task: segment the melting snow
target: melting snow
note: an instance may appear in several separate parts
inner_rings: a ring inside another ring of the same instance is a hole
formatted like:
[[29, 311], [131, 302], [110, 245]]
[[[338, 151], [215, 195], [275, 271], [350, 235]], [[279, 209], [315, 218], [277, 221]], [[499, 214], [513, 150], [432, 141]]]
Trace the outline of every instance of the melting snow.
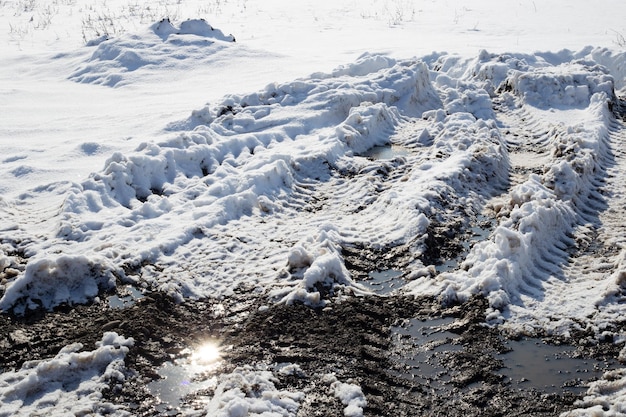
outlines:
[[[626, 138], [623, 125], [612, 111], [626, 88], [626, 54], [618, 49], [587, 47], [576, 42], [590, 38], [606, 46], [607, 21], [583, 21], [597, 29], [564, 38], [576, 24], [560, 15], [572, 2], [560, 2], [546, 13], [545, 6], [521, 2], [515, 12], [562, 35], [550, 38], [535, 26], [531, 36], [507, 19], [482, 19], [503, 6], [481, 0], [473, 11], [464, 6], [449, 16], [438, 6], [424, 5], [424, 9], [399, 9], [381, 24], [382, 4], [356, 11], [329, 1], [299, 5], [297, 17], [307, 30], [287, 31], [291, 5], [266, 7], [253, 2], [229, 14], [243, 34], [236, 39], [201, 19], [144, 22], [135, 30], [107, 34], [78, 49], [61, 31], [52, 37], [52, 22], [73, 8], [69, 1], [37, 14], [12, 1], [0, 4], [1, 17], [12, 16], [1, 93], [3, 100], [0, 217], [1, 310], [18, 312], [97, 300], [100, 293], [121, 285], [167, 292], [176, 299], [227, 296], [242, 283], [276, 302], [324, 305], [334, 296], [371, 292], [351, 277], [342, 255], [342, 248], [366, 246], [376, 250], [403, 247], [409, 253], [407, 293], [437, 295], [445, 302], [482, 294], [491, 302], [487, 321], [515, 333], [568, 335], [575, 329], [591, 330], [597, 339], [626, 340], [615, 327], [623, 315], [626, 257], [624, 225], [626, 159], [620, 147]], [[56, 357], [0, 374], [0, 393], [4, 415], [27, 414], [34, 410], [126, 414], [123, 410], [102, 401], [100, 392], [110, 380], [124, 380], [122, 362], [131, 340], [107, 333], [95, 351], [84, 352], [81, 345], [66, 346]], [[206, 412], [234, 417], [251, 411], [293, 416], [303, 394], [277, 390], [270, 371], [242, 367], [220, 377]], [[479, 215], [490, 209], [498, 223], [490, 235], [473, 246], [457, 267], [440, 274], [424, 260], [431, 225]], [[624, 404], [624, 373], [617, 369], [594, 383], [574, 414], [617, 414]], [[346, 405], [345, 415], [361, 415], [367, 403], [358, 385], [334, 381], [334, 394]], [[404, 152], [391, 158], [366, 158], [367, 152], [392, 145]], [[608, 2], [610, 23], [623, 24], [622, 3]], [[573, 51], [532, 52], [548, 37], [553, 48], [571, 47]], [[255, 17], [265, 13], [281, 22], [283, 33]], [[428, 50], [459, 45], [464, 38], [462, 55]], [[309, 33], [319, 33], [317, 50], [304, 47]], [[410, 33], [421, 26], [426, 30], [422, 47]], [[250, 382], [261, 386], [260, 395], [250, 395], [243, 387]], [[348, 53], [341, 44], [343, 35], [347, 45], [365, 40]], [[434, 40], [447, 28], [452, 34], [437, 44]], [[371, 22], [375, 40], [361, 29]], [[513, 38], [523, 39], [517, 54]], [[55, 53], [42, 52], [54, 44]]]

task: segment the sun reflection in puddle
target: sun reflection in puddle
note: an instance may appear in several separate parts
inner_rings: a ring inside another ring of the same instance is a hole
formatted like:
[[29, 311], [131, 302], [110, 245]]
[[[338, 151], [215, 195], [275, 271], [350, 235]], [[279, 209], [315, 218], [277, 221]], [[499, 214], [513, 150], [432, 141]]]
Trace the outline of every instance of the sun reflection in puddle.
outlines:
[[210, 366], [214, 365], [220, 361], [221, 357], [221, 353], [220, 349], [219, 342], [212, 340], [205, 342], [199, 346], [192, 352], [191, 357], [191, 361], [193, 365], [202, 367], [203, 366]]
[[163, 364], [157, 371], [161, 378], [148, 383], [148, 389], [154, 396], [159, 398], [161, 403], [156, 407], [160, 413], [179, 408], [185, 396], [203, 389], [211, 388], [216, 382], [214, 374], [221, 364], [221, 346], [218, 340], [207, 340], [193, 349], [186, 349], [181, 352], [181, 357], [170, 362]]

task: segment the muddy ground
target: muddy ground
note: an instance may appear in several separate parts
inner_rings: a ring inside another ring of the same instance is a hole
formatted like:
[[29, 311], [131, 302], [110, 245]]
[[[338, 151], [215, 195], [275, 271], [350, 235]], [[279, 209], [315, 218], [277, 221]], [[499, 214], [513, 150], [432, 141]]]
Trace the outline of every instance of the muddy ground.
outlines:
[[[321, 310], [299, 305], [275, 305], [259, 309], [267, 299], [252, 296], [244, 288], [239, 295], [223, 301], [189, 301], [179, 304], [158, 293], [145, 296], [126, 308], [112, 308], [105, 302], [88, 306], [65, 307], [53, 312], [41, 312], [21, 318], [0, 314], [0, 366], [5, 370], [19, 368], [25, 361], [53, 357], [64, 345], [80, 341], [90, 351], [105, 331], [114, 331], [136, 340], [126, 359], [129, 375], [125, 385], [111, 388], [104, 396], [112, 402], [125, 404], [136, 416], [177, 415], [176, 409], [167, 409], [147, 390], [147, 384], [160, 376], [156, 372], [158, 366], [178, 355], [186, 348], [208, 337], [218, 338], [226, 346], [220, 371], [227, 371], [239, 365], [261, 363], [294, 363], [301, 367], [303, 374], [282, 376], [276, 388], [300, 390], [307, 393], [297, 416], [343, 416], [343, 406], [319, 380], [323, 374], [334, 372], [340, 380], [352, 380], [359, 384], [367, 398], [366, 416], [489, 416], [514, 415], [555, 416], [570, 408], [585, 389], [538, 389], [512, 380], [504, 375], [505, 364], [502, 355], [510, 349], [499, 331], [484, 325], [485, 300], [477, 297], [462, 305], [443, 307], [434, 299], [378, 296], [349, 298]], [[604, 345], [577, 346], [569, 355], [603, 360], [617, 357], [620, 348], [608, 343]], [[408, 322], [427, 325], [429, 334], [421, 347], [410, 334]], [[587, 380], [574, 378], [566, 386], [584, 385]]]

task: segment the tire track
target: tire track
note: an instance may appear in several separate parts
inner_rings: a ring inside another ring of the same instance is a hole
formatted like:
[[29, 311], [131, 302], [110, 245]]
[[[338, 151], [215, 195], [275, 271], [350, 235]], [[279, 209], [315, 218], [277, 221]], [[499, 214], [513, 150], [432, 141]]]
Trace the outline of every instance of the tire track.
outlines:
[[[571, 229], [565, 232], [572, 240], [558, 241], [546, 251], [537, 254], [535, 262], [539, 270], [545, 273], [544, 279], [536, 280], [532, 290], [523, 291], [520, 302], [510, 305], [511, 317], [504, 327], [524, 328], [532, 334], [568, 334], [573, 330], [584, 330], [578, 323], [590, 318], [595, 332], [600, 332], [599, 326], [609, 328], [606, 324], [616, 317], [615, 306], [606, 297], [607, 289], [615, 287], [615, 275], [624, 256], [624, 229], [623, 220], [626, 215], [626, 203], [623, 179], [626, 174], [626, 156], [621, 148], [626, 138], [624, 123], [612, 117], [607, 123], [605, 131], [599, 130], [599, 152], [594, 156], [595, 166], [592, 174], [587, 179], [580, 173], [584, 185], [577, 195], [561, 197], [568, 201], [575, 215]], [[521, 147], [514, 145], [511, 150], [511, 161], [520, 160], [522, 168], [532, 169], [535, 162], [528, 154], [537, 154], [546, 163], [545, 167], [535, 166], [544, 182], [550, 178], [550, 169], [564, 159], [571, 159], [564, 144], [569, 139], [562, 139], [571, 133], [565, 125], [551, 126], [539, 141], [533, 141], [537, 136], [537, 127], [548, 125], [550, 118], [529, 124], [526, 137], [531, 139], [527, 145]], [[503, 118], [518, 118], [522, 122], [527, 121], [522, 110], [510, 113]], [[555, 309], [565, 301], [567, 306]], [[526, 128], [518, 123], [518, 129]], [[535, 149], [528, 151], [523, 148]]]
[[500, 98], [495, 98], [494, 105], [498, 124], [505, 137], [508, 155], [511, 162], [511, 169], [509, 189], [526, 181], [529, 175], [534, 173], [539, 175], [543, 174], [543, 168], [549, 165], [551, 157], [549, 148], [550, 136], [554, 128], [548, 130], [523, 107], [519, 107]]
[[[597, 334], [606, 331], [616, 331], [621, 321], [621, 305], [626, 297], [622, 289], [623, 283], [621, 278], [625, 266], [626, 252], [626, 226], [624, 222], [626, 215], [626, 187], [623, 180], [626, 176], [626, 153], [623, 148], [626, 138], [626, 128], [623, 122], [616, 119], [611, 121], [607, 138], [612, 165], [606, 168], [602, 182], [598, 188], [599, 197], [591, 196], [590, 206], [598, 208], [597, 216], [580, 227], [576, 234], [578, 246], [564, 270], [564, 285], [555, 285], [546, 291], [546, 300], [554, 300], [564, 296], [576, 304], [580, 317], [593, 317], [592, 321], [598, 323], [599, 328], [594, 329]], [[547, 314], [548, 303], [544, 303], [538, 308], [537, 315]]]

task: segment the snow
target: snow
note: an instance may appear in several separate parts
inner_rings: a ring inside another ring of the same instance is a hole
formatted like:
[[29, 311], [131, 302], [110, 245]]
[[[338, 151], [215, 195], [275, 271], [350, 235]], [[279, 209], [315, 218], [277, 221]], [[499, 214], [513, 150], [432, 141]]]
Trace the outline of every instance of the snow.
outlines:
[[[240, 367], [229, 373], [219, 374], [214, 395], [208, 399], [208, 403], [201, 412], [205, 416], [226, 417], [244, 417], [248, 416], [281, 417], [291, 417], [296, 416], [300, 403], [304, 397], [304, 392], [292, 392], [285, 390], [278, 390], [274, 384], [277, 380], [272, 371], [265, 369], [255, 369], [249, 366]], [[184, 415], [197, 415], [196, 411], [183, 411]]]
[[110, 383], [122, 383], [125, 378], [124, 358], [133, 340], [108, 331], [97, 344], [96, 350], [84, 351], [82, 344], [77, 343], [64, 347], [54, 358], [25, 362], [21, 369], [0, 374], [0, 416], [26, 416], [52, 413], [54, 415], [93, 415], [130, 416], [131, 414], [118, 405], [104, 402], [100, 391], [108, 387]]
[[626, 377], [624, 369], [606, 372], [602, 379], [591, 383], [586, 396], [576, 404], [577, 408], [569, 412], [562, 414], [562, 417], [581, 417], [585, 416], [602, 417], [620, 416], [626, 414], [626, 408], [623, 406], [626, 399]]
[[339, 381], [334, 378], [336, 380], [331, 384], [331, 388], [334, 392], [334, 395], [346, 406], [344, 410], [344, 416], [349, 417], [363, 417], [363, 410], [367, 405], [367, 401], [359, 385], [347, 382], [345, 383]]
[[[623, 224], [625, 158], [617, 146], [626, 136], [609, 109], [615, 94], [626, 95], [626, 53], [623, 49], [624, 7], [616, 0], [596, 3], [592, 14], [581, 0], [499, 2], [492, 0], [429, 2], [379, 0], [365, 4], [354, 1], [165, 1], [154, 4], [121, 1], [15, 1], [0, 2], [3, 64], [0, 68], [0, 309], [20, 314], [35, 309], [96, 301], [100, 292], [125, 284], [166, 292], [176, 299], [229, 296], [241, 284], [267, 295], [268, 301], [319, 306], [348, 295], [369, 292], [349, 275], [341, 248], [365, 243], [373, 249], [404, 247], [412, 254], [407, 268], [412, 282], [401, 291], [439, 296], [444, 303], [482, 294], [491, 302], [487, 322], [517, 334], [566, 334], [583, 327], [600, 339], [626, 340], [614, 325], [621, 318], [626, 258]], [[100, 346], [88, 353], [70, 345], [54, 358], [0, 374], [4, 415], [27, 415], [37, 406], [55, 415], [80, 412], [124, 414], [123, 409], [101, 402], [100, 391], [111, 379], [123, 379], [120, 363], [131, 342], [106, 333]], [[221, 377], [207, 412], [212, 415], [294, 415], [302, 394], [276, 390], [270, 371], [242, 368]], [[472, 247], [457, 269], [439, 274], [421, 260], [430, 226], [463, 216], [477, 217], [486, 206], [498, 214], [490, 237]], [[617, 415], [624, 403], [623, 377], [619, 372], [594, 383], [577, 413], [593, 413], [605, 404], [603, 415]], [[362, 415], [367, 402], [356, 384], [336, 382], [333, 389], [349, 416]], [[569, 247], [590, 245], [599, 239], [612, 249], [600, 258], [584, 252], [571, 264]], [[380, 145], [402, 146], [406, 155], [374, 161], [364, 153]], [[253, 395], [241, 388], [252, 380], [264, 389]], [[62, 391], [65, 383], [79, 388]]]

